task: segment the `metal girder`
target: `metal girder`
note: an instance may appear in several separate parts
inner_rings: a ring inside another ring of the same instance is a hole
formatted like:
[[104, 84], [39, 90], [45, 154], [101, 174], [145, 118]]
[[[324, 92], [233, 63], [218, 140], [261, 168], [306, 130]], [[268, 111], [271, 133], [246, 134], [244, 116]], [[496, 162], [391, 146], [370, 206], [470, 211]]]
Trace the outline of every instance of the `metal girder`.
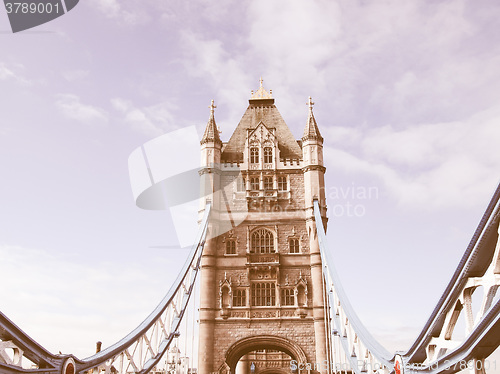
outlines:
[[[453, 276], [423, 329], [411, 347], [403, 356], [404, 364], [414, 371], [423, 371], [430, 373], [453, 373], [462, 370], [465, 365], [471, 362], [475, 365], [478, 360], [485, 360], [500, 344], [500, 299], [497, 294], [500, 283], [500, 243], [499, 239], [500, 203], [500, 184], [499, 184]], [[464, 331], [459, 331], [459, 317], [464, 319]], [[484, 369], [476, 368], [478, 372]]]

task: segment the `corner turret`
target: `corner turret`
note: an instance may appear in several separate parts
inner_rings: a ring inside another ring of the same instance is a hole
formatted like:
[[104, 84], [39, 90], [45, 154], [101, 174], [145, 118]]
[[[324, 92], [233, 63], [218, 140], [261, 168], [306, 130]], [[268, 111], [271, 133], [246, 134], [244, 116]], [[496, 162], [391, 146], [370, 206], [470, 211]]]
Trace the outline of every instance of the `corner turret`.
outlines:
[[216, 107], [214, 104], [214, 100], [212, 100], [210, 107], [210, 116], [203, 136], [200, 142], [201, 146], [201, 163], [202, 167], [213, 167], [213, 165], [220, 163], [220, 159], [222, 146], [222, 142], [220, 138], [219, 131], [216, 124], [214, 116], [214, 110]]
[[326, 207], [324, 175], [327, 169], [323, 166], [323, 140], [313, 114], [313, 103], [310, 96], [307, 103], [309, 108], [309, 112], [307, 121], [302, 139], [302, 147], [304, 167], [303, 167], [305, 187], [305, 198], [306, 208], [312, 208], [308, 211], [312, 212], [313, 199], [318, 199], [321, 207]]

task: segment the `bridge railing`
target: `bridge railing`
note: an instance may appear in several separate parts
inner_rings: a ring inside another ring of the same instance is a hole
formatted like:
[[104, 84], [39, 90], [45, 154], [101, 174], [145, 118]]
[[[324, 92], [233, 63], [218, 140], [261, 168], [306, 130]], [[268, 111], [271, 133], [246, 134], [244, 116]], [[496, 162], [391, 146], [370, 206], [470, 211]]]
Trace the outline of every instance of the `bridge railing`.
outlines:
[[[403, 356], [405, 366], [416, 372], [424, 371], [430, 373], [454, 373], [469, 368], [482, 373], [487, 365], [486, 359], [500, 344], [500, 299], [497, 291], [500, 286], [500, 241], [498, 240], [500, 233], [499, 223], [500, 219], [500, 184], [499, 184], [474, 234], [449, 283], [421, 332], [410, 348]], [[464, 320], [463, 324], [458, 323], [461, 316]]]
[[[123, 374], [132, 372], [145, 374], [155, 367], [166, 352], [174, 339], [179, 335], [179, 327], [192, 294], [199, 268], [207, 230], [211, 204], [207, 204], [196, 239], [187, 260], [174, 283], [167, 294], [156, 308], [139, 326], [118, 342], [88, 358], [81, 360], [71, 355], [53, 355], [42, 347], [8, 319], [0, 312], [0, 373], [4, 374], [21, 373], [30, 373], [49, 374], [53, 373], [72, 374], [78, 373]], [[22, 357], [28, 358], [36, 367], [28, 369], [22, 367]], [[14, 360], [5, 351], [10, 350], [14, 352]]]

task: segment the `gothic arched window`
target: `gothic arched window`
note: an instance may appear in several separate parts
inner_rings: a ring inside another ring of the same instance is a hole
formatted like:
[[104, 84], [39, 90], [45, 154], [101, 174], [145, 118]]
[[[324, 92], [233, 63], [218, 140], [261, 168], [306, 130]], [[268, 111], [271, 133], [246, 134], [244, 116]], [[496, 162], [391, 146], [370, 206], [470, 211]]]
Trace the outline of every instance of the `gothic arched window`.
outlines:
[[253, 148], [250, 148], [250, 163], [255, 164], [259, 163], [259, 149], [255, 147], [251, 147]]
[[261, 229], [252, 233], [251, 240], [251, 252], [256, 253], [274, 253], [274, 237], [271, 231], [265, 229]]
[[236, 241], [232, 239], [231, 239], [226, 242], [226, 247], [225, 254], [236, 254]]
[[267, 164], [272, 163], [272, 148], [270, 147], [265, 147], [264, 150], [264, 163], [266, 163]]

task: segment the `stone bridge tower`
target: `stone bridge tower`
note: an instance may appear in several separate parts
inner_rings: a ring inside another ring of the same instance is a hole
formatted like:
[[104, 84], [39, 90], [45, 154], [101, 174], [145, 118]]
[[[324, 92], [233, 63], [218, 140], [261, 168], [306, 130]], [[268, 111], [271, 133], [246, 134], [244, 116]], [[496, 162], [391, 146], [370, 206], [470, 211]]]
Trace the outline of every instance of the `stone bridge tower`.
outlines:
[[[309, 98], [307, 120], [302, 139], [296, 140], [274, 104], [273, 92], [264, 90], [261, 80], [259, 89], [251, 94], [248, 107], [237, 127], [227, 143], [221, 141], [214, 117], [214, 106], [212, 102], [209, 120], [201, 142], [202, 172], [211, 191], [220, 191], [213, 194], [210, 235], [202, 255], [199, 348], [199, 373], [289, 373], [291, 359], [301, 363], [324, 364], [327, 359], [327, 347], [321, 261], [313, 216], [313, 200], [318, 199], [326, 222], [326, 203], [324, 189], [323, 140], [313, 114], [311, 97]], [[317, 366], [315, 371], [323, 370]]]

